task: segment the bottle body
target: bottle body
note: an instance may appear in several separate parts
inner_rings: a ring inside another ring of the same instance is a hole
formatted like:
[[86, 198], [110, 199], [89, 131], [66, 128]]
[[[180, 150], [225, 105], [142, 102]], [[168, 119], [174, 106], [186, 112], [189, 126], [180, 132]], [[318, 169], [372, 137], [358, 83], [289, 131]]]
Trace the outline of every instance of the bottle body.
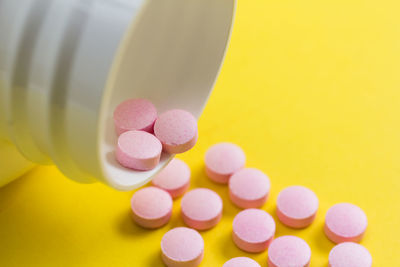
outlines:
[[112, 123], [112, 112], [116, 105], [124, 99], [142, 97], [150, 99], [162, 111], [171, 108], [184, 108], [199, 116], [217, 77], [229, 38], [235, 5], [233, 0], [217, 2], [209, 0], [166, 0], [161, 3], [155, 0], [68, 0], [43, 0], [39, 1], [25, 0], [5, 0], [0, 3], [0, 139], [6, 139], [18, 148], [21, 154], [30, 161], [39, 164], [56, 164], [67, 177], [83, 183], [101, 181], [117, 189], [128, 190], [144, 184], [167, 163], [172, 155], [163, 155], [160, 165], [154, 170], [147, 172], [134, 172], [124, 169], [115, 162], [113, 152], [116, 137]]

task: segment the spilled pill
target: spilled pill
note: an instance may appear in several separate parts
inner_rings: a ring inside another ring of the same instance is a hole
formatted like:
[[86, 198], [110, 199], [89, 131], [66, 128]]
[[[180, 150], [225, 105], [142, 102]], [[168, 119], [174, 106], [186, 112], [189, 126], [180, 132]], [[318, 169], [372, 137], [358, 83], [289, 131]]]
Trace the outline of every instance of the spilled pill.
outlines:
[[219, 143], [210, 147], [206, 153], [205, 158], [205, 162], [206, 172], [208, 177], [215, 182], [220, 183], [227, 183], [232, 174], [239, 170], [243, 168], [245, 164], [245, 155], [242, 149], [238, 146], [234, 144], [230, 143]]
[[268, 249], [268, 267], [305, 267], [309, 266], [311, 257], [311, 250], [307, 243], [302, 239], [298, 237], [288, 235], [279, 237], [272, 241]]
[[204, 243], [203, 239], [199, 233], [195, 230], [189, 228], [183, 227], [178, 227], [171, 230], [164, 234], [161, 241], [161, 245], [162, 259], [165, 264], [169, 267], [194, 267], [198, 266], [201, 262], [203, 258], [204, 252]]
[[170, 195], [165, 191], [161, 189], [154, 187], [146, 187], [141, 189], [134, 193], [131, 200], [132, 217], [137, 224], [145, 228], [157, 228], [162, 226], [166, 224], [169, 220], [171, 216], [172, 212], [172, 199]]
[[116, 158], [119, 163], [123, 166], [129, 168], [137, 170], [150, 170], [156, 167], [160, 160], [160, 156], [162, 151], [162, 146], [159, 140], [153, 135], [147, 132], [143, 131], [128, 131], [121, 134], [118, 138], [118, 142], [116, 152]]
[[358, 206], [348, 203], [340, 203], [331, 207], [326, 213], [324, 229], [326, 235], [331, 241], [335, 243], [349, 242], [360, 242], [365, 232], [367, 225], [367, 218], [365, 214]]
[[359, 244], [352, 242], [345, 242], [337, 245], [330, 251], [329, 256], [329, 267], [372, 267], [372, 258], [369, 252], [366, 248]]
[[257, 169], [251, 168], [245, 168], [236, 172], [230, 177], [229, 182], [229, 194], [230, 198], [234, 204], [241, 208], [257, 208], [262, 206], [266, 201], [269, 193], [270, 187], [270, 181], [268, 177], [261, 171]]
[[246, 257], [237, 257], [233, 258], [224, 263], [225, 264], [221, 267], [260, 267], [260, 266], [257, 262], [250, 258]]
[[181, 201], [181, 212], [183, 220], [188, 226], [198, 230], [204, 230], [209, 229], [215, 226], [220, 220], [222, 216], [223, 203], [222, 200], [218, 194], [211, 190], [206, 188], [198, 188], [190, 191], [186, 193], [183, 197]]
[[157, 119], [154, 125], [154, 134], [161, 142], [165, 151], [172, 154], [182, 153], [192, 148], [195, 144], [197, 140], [198, 135], [197, 130], [197, 122], [195, 117], [190, 113], [184, 110], [177, 109], [173, 109], [166, 112], [160, 115]]
[[189, 187], [190, 179], [191, 174], [190, 169], [186, 163], [180, 159], [174, 158], [161, 172], [157, 174], [155, 178], [152, 180], [152, 184], [155, 186], [165, 190], [175, 199], [176, 198], [182, 196]]
[[277, 211], [276, 209], [277, 216], [282, 223], [290, 227], [295, 228], [303, 228], [309, 225], [314, 221], [316, 213], [318, 209], [318, 199], [314, 192], [307, 188], [302, 186], [290, 186], [281, 191], [278, 196], [277, 201]]
[[238, 213], [235, 217], [233, 221], [233, 240], [236, 245], [241, 249], [247, 252], [257, 253], [266, 250], [269, 245], [273, 239], [275, 232], [275, 223], [271, 215], [264, 211], [260, 209], [247, 209]]
[[118, 135], [122, 134], [124, 132], [132, 130], [139, 130], [149, 132], [153, 132], [153, 126], [155, 121], [157, 117], [157, 111], [154, 105], [149, 101], [145, 99], [128, 99], [117, 106], [114, 112], [113, 116], [115, 128]]

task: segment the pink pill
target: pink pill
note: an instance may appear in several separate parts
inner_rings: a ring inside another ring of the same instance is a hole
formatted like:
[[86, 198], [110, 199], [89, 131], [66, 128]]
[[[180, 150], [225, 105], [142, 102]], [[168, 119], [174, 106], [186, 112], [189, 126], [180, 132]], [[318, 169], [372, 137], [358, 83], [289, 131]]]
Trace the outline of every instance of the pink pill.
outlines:
[[235, 217], [233, 221], [233, 240], [236, 245], [241, 249], [247, 252], [256, 253], [264, 251], [269, 245], [273, 239], [275, 232], [275, 223], [271, 215], [264, 211], [259, 209], [247, 209], [238, 213]]
[[282, 223], [290, 227], [295, 228], [303, 228], [309, 225], [314, 221], [318, 207], [318, 199], [314, 192], [307, 188], [302, 186], [290, 186], [281, 191], [278, 196], [277, 201], [277, 216]]
[[352, 242], [345, 242], [335, 246], [331, 251], [329, 255], [329, 267], [372, 267], [372, 258], [369, 252], [366, 248], [359, 244]]
[[326, 213], [324, 230], [326, 235], [331, 241], [335, 243], [350, 242], [360, 242], [365, 232], [367, 225], [367, 218], [364, 212], [358, 207], [352, 204], [348, 203], [341, 203], [333, 206]]
[[250, 258], [246, 257], [236, 257], [227, 261], [222, 267], [261, 267], [257, 262]]
[[288, 235], [279, 237], [273, 240], [268, 250], [268, 267], [305, 267], [309, 266], [310, 262], [311, 254], [311, 250], [307, 243], [303, 239], [293, 236]]
[[192, 148], [195, 144], [197, 140], [198, 135], [197, 130], [197, 122], [193, 115], [186, 111], [177, 109], [175, 109], [166, 112], [160, 115], [157, 119], [154, 126], [154, 132], [156, 136], [161, 142], [165, 151], [171, 154], [175, 154], [182, 153]]
[[148, 228], [157, 228], [162, 226], [166, 224], [169, 220], [171, 216], [172, 212], [172, 199], [170, 195], [165, 191], [161, 189], [154, 187], [145, 187], [145, 188], [138, 190], [133, 196], [131, 200], [132, 217], [136, 223], [143, 227]]
[[114, 112], [113, 116], [115, 128], [118, 135], [122, 134], [124, 132], [132, 130], [137, 130], [149, 132], [152, 132], [153, 130], [154, 123], [157, 117], [157, 111], [153, 104], [149, 101], [145, 99], [130, 99], [125, 101], [118, 105]]
[[245, 168], [234, 173], [229, 180], [229, 194], [230, 198], [234, 204], [241, 208], [257, 208], [262, 206], [267, 200], [270, 188], [270, 181], [268, 177], [261, 171], [253, 168]]
[[206, 172], [208, 177], [215, 182], [220, 183], [226, 184], [233, 173], [243, 168], [245, 164], [245, 155], [242, 149], [238, 146], [234, 144], [230, 143], [219, 143], [210, 147], [206, 153], [205, 158], [205, 162]]
[[162, 146], [160, 142], [156, 137], [149, 133], [142, 131], [128, 131], [123, 133], [119, 136], [118, 141], [116, 152], [116, 158], [119, 163], [123, 166], [129, 168], [137, 170], [150, 170], [157, 166], [160, 160], [160, 156], [162, 151]]
[[203, 258], [204, 252], [204, 243], [203, 239], [199, 233], [195, 230], [189, 228], [183, 227], [177, 227], [165, 233], [161, 241], [161, 245], [162, 257], [164, 263], [169, 267], [193, 267], [198, 266], [201, 262]]
[[179, 159], [174, 158], [152, 181], [153, 185], [165, 190], [171, 195], [174, 199], [181, 196], [186, 192], [189, 187], [190, 179], [191, 174], [190, 169], [186, 163]]
[[181, 210], [183, 221], [189, 226], [198, 230], [205, 230], [214, 227], [220, 220], [222, 216], [223, 203], [222, 200], [218, 194], [211, 190], [206, 188], [197, 188], [186, 193], [183, 197], [181, 201]]

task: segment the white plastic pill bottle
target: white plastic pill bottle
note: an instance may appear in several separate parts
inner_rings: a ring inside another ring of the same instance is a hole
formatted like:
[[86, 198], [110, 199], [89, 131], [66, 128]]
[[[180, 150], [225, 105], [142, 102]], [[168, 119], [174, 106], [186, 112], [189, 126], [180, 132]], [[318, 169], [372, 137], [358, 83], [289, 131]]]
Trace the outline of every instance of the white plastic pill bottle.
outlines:
[[161, 112], [171, 108], [183, 108], [199, 116], [218, 75], [230, 36], [236, 1], [232, 0], [0, 0], [0, 186], [16, 178], [35, 164], [55, 164], [69, 178], [85, 184], [100, 181], [119, 190], [129, 190], [144, 184], [167, 163], [171, 156], [164, 154], [158, 167], [148, 172], [137, 172], [123, 168], [114, 159], [114, 148], [116, 140], [112, 118], [113, 109], [125, 99], [142, 97], [151, 100]]

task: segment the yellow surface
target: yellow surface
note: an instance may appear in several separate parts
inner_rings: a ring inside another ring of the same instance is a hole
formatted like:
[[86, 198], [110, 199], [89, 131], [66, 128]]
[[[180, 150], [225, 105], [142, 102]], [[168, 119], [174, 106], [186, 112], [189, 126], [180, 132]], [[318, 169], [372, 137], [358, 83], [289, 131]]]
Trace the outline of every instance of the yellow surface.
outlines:
[[[213, 188], [223, 197], [225, 208], [222, 222], [215, 228], [202, 234], [205, 240], [205, 256], [202, 266], [221, 266], [224, 261], [235, 256], [250, 256], [266, 267], [267, 252], [253, 255], [246, 254], [235, 247], [231, 240], [231, 222], [238, 210], [229, 202], [227, 188], [213, 184], [205, 176], [203, 169], [203, 156], [208, 146], [218, 141], [232, 141], [242, 146], [248, 157], [247, 166], [260, 168], [271, 177], [272, 191], [264, 210], [274, 213], [276, 195], [284, 187], [295, 184], [306, 185], [316, 192], [320, 200], [320, 207], [315, 224], [304, 230], [291, 230], [277, 222], [277, 235], [294, 234], [304, 238], [312, 248], [311, 266], [327, 266], [328, 253], [333, 246], [323, 235], [322, 228], [325, 213], [331, 205], [344, 201], [356, 203], [368, 214], [369, 226], [362, 244], [369, 249], [377, 267], [399, 267], [400, 229], [400, 25], [398, 1], [341, 1], [240, 1], [231, 45], [220, 78], [199, 124], [200, 138], [196, 148], [181, 156], [190, 165], [193, 175], [192, 185]], [[80, 185], [65, 178], [53, 167], [39, 167], [12, 184], [0, 190], [0, 266], [161, 266], [159, 243], [163, 234], [169, 229], [182, 224], [179, 214], [179, 201], [175, 201], [173, 219], [167, 226], [155, 231], [143, 230], [132, 223], [129, 216], [129, 202], [132, 192], [125, 193], [117, 192], [100, 184]]]

